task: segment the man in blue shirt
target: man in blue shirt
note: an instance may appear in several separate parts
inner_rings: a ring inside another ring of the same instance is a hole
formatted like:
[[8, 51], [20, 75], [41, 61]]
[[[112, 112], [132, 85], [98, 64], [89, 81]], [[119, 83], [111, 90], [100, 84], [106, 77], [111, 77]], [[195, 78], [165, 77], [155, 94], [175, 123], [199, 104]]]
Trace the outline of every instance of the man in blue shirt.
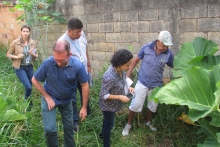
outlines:
[[[134, 68], [139, 62], [141, 59], [142, 61], [141, 66], [139, 71], [138, 74], [138, 80], [135, 87], [135, 97], [133, 98], [129, 107], [129, 115], [127, 123], [125, 127], [122, 132], [122, 135], [125, 136], [129, 135], [129, 132], [132, 126], [131, 125], [132, 120], [135, 113], [136, 112], [141, 112], [147, 95], [149, 97], [152, 91], [155, 87], [161, 87], [162, 85], [163, 73], [165, 64], [169, 65], [168, 66], [173, 68], [173, 63], [174, 57], [172, 53], [168, 48], [171, 45], [173, 45], [172, 41], [172, 37], [168, 31], [160, 31], [159, 35], [157, 40], [144, 45], [139, 52], [136, 58], [135, 58], [130, 66], [130, 68], [127, 73], [127, 75], [129, 78]], [[147, 113], [146, 124], [152, 131], [156, 131], [156, 129], [150, 122], [152, 114], [156, 112], [158, 104], [159, 103], [156, 103], [152, 100], [148, 100], [148, 104], [147, 106], [148, 108]]]
[[[53, 55], [45, 60], [35, 73], [32, 79], [32, 83], [36, 88], [42, 95], [42, 103], [41, 101], [42, 115], [47, 145], [49, 147], [53, 147], [58, 146], [57, 132], [56, 121], [56, 108], [58, 108], [61, 114], [62, 118], [64, 133], [64, 142], [65, 146], [71, 147], [75, 147], [73, 132], [73, 119], [72, 96], [76, 90], [77, 86], [77, 80], [81, 84], [82, 88], [83, 103], [79, 115], [82, 122], [86, 118], [87, 112], [87, 107], [89, 92], [88, 78], [83, 65], [79, 60], [72, 56], [71, 57], [72, 53], [70, 51], [70, 46], [68, 42], [62, 40], [58, 41], [54, 44], [53, 51]], [[42, 86], [40, 82], [44, 82], [44, 87]]]

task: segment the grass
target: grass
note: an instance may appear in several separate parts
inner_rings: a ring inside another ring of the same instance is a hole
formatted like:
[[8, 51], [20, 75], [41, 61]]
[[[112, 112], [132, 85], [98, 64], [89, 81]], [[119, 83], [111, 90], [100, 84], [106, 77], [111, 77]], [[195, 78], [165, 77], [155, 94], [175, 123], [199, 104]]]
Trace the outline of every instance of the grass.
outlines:
[[[187, 124], [182, 121], [178, 121], [176, 118], [182, 114], [182, 112], [187, 112], [188, 108], [184, 106], [179, 106], [160, 104], [156, 113], [153, 117], [153, 123], [157, 126], [158, 130], [157, 132], [152, 132], [144, 125], [146, 113], [146, 103], [143, 112], [136, 114], [136, 115], [133, 121], [133, 127], [129, 136], [123, 137], [121, 133], [127, 120], [129, 103], [124, 105], [122, 109], [117, 114], [115, 120], [115, 125], [112, 131], [111, 138], [111, 143], [112, 147], [187, 147], [196, 146], [197, 143], [202, 142], [206, 136], [205, 134], [196, 134], [200, 127]], [[4, 46], [0, 46], [0, 69], [1, 67], [0, 76], [0, 92], [6, 97], [14, 102], [19, 112], [25, 114], [29, 118], [25, 121], [5, 122], [0, 122], [0, 146], [5, 147], [45, 147], [45, 140], [41, 115], [40, 105], [41, 97], [35, 88], [33, 88], [32, 98], [33, 100], [34, 106], [31, 112], [27, 112], [27, 103], [25, 103], [23, 99], [24, 95], [24, 87], [18, 80], [12, 68], [11, 63], [5, 56], [7, 50]], [[98, 96], [101, 84], [101, 76], [94, 79], [94, 85], [91, 89], [90, 102], [92, 113], [84, 122], [80, 122], [80, 131], [74, 135], [74, 137], [77, 147], [103, 147], [103, 141], [99, 138], [99, 134], [101, 131], [102, 121], [103, 117], [98, 104]], [[62, 125], [59, 113], [57, 114], [57, 125], [59, 133], [58, 135], [60, 146], [63, 146], [63, 136]], [[40, 64], [39, 60], [35, 66], [35, 70]], [[102, 73], [106, 70], [107, 66], [105, 66]]]

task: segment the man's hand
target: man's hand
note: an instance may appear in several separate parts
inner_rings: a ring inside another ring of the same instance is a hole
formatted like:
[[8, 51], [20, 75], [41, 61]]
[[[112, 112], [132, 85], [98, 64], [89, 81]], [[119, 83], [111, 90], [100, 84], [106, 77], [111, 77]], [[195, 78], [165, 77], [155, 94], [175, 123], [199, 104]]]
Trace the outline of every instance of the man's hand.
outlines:
[[79, 116], [81, 119], [81, 121], [84, 121], [87, 115], [87, 109], [85, 108], [81, 108], [79, 115]]
[[46, 98], [45, 96], [45, 99], [48, 105], [48, 109], [51, 110], [54, 108], [55, 108], [56, 105], [53, 99], [49, 96], [49, 97]]

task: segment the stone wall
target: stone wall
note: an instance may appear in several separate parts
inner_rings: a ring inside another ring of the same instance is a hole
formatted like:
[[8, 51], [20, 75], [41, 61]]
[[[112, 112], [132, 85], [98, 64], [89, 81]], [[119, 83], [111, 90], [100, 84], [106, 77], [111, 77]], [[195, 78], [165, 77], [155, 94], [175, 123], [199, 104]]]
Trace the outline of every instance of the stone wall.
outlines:
[[[135, 56], [137, 54], [141, 46], [146, 43], [155, 40], [161, 30], [166, 30], [170, 31], [173, 37], [173, 42], [174, 44], [171, 48], [174, 54], [177, 54], [180, 45], [186, 42], [192, 41], [197, 36], [203, 37], [212, 40], [220, 46], [220, 0], [56, 0], [55, 10], [62, 12], [64, 16], [67, 20], [72, 17], [77, 17], [83, 21], [84, 25], [84, 29], [88, 42], [88, 47], [93, 73], [96, 75], [104, 63], [109, 60], [114, 51], [123, 48], [133, 47], [132, 52]], [[3, 13], [2, 7], [0, 7], [0, 41], [5, 40], [2, 34], [7, 34], [9, 42], [18, 36], [13, 33], [20, 30], [20, 26], [16, 27], [15, 19], [18, 15], [14, 14], [9, 17], [5, 12]], [[67, 29], [67, 24], [55, 24], [49, 28], [48, 36], [48, 50], [51, 51], [53, 44]], [[14, 17], [14, 20], [7, 20], [11, 17]], [[9, 9], [3, 7], [5, 11]]]
[[13, 5], [4, 5], [4, 4], [0, 2], [0, 42], [1, 42], [5, 44], [9, 44], [15, 39], [19, 37], [20, 33], [21, 24], [18, 23], [18, 21], [16, 21], [16, 18], [22, 15], [24, 13], [21, 11], [17, 11], [13, 12], [9, 11], [15, 6]]
[[[88, 46], [91, 63], [93, 69], [93, 73], [97, 73], [102, 66], [117, 49], [128, 48], [129, 45], [133, 46], [132, 53], [137, 54], [141, 46], [146, 43], [155, 40], [161, 30], [166, 30], [170, 31], [173, 37], [173, 42], [174, 44], [171, 49], [175, 55], [178, 51], [180, 45], [186, 42], [192, 41], [197, 36], [203, 37], [212, 40], [220, 46], [220, 0], [144, 0], [61, 0], [63, 1], [57, 0], [55, 9], [63, 13], [67, 20], [72, 17], [77, 17], [83, 21], [84, 25], [84, 29], [88, 42]], [[52, 39], [50, 39], [51, 43], [63, 33], [67, 29], [66, 25], [56, 25], [51, 28], [50, 35]]]

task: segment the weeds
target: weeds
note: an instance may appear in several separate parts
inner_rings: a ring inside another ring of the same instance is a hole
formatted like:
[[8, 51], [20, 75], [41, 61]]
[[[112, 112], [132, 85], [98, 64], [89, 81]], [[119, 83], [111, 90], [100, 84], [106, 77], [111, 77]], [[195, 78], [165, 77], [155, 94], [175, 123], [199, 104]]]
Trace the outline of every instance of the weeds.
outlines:
[[[116, 114], [115, 123], [111, 136], [111, 143], [112, 147], [187, 147], [195, 146], [198, 142], [202, 142], [206, 136], [206, 134], [197, 134], [197, 132], [200, 128], [196, 126], [188, 125], [182, 121], [178, 121], [176, 118], [182, 114], [182, 112], [187, 112], [188, 108], [184, 106], [179, 106], [159, 104], [158, 110], [154, 116], [153, 123], [157, 126], [158, 130], [157, 132], [153, 132], [144, 125], [146, 113], [146, 103], [143, 112], [137, 114], [133, 121], [133, 126], [129, 136], [125, 137], [121, 135], [123, 128], [127, 121], [129, 103], [124, 105], [121, 111]], [[6, 97], [14, 102], [19, 112], [26, 115], [28, 119], [24, 121], [20, 121], [0, 123], [0, 146], [5, 147], [45, 147], [45, 141], [43, 125], [41, 115], [41, 105], [40, 107], [41, 97], [38, 91], [33, 87], [32, 98], [34, 105], [31, 112], [27, 112], [26, 109], [28, 104], [23, 100], [24, 94], [24, 88], [15, 75], [10, 61], [5, 58], [6, 50], [3, 46], [0, 50], [0, 65], [1, 69], [0, 74], [0, 92]], [[98, 100], [99, 91], [101, 86], [102, 75], [109, 65], [105, 65], [102, 72], [100, 72], [100, 76], [94, 79], [94, 85], [91, 89], [90, 102], [92, 113], [84, 122], [80, 122], [80, 129], [79, 133], [75, 133], [74, 137], [77, 147], [103, 147], [103, 142], [99, 135], [101, 131], [103, 118], [101, 110], [99, 109]], [[63, 146], [63, 135], [62, 122], [59, 113], [57, 116], [57, 121], [58, 135], [60, 146]], [[36, 68], [40, 63], [35, 64], [35, 70]], [[80, 106], [80, 102], [79, 104], [78, 109]]]

